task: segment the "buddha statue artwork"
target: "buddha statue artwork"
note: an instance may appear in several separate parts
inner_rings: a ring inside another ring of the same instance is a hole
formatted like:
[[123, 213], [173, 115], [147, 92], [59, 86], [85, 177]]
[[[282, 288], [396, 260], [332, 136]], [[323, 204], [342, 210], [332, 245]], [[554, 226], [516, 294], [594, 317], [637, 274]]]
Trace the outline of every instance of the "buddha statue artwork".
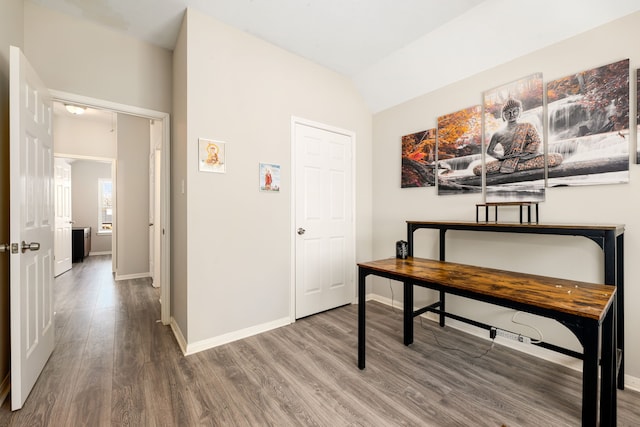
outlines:
[[[545, 165], [545, 157], [542, 151], [542, 141], [535, 127], [530, 123], [518, 121], [522, 111], [522, 103], [516, 99], [510, 98], [502, 105], [502, 119], [507, 123], [504, 127], [494, 132], [487, 147], [486, 154], [496, 160], [488, 160], [485, 166], [487, 175], [497, 173], [508, 174], [518, 171], [537, 169], [543, 169]], [[552, 154], [547, 157], [548, 166], [553, 167], [562, 163], [562, 156], [558, 154]], [[479, 165], [474, 168], [474, 174], [481, 175], [483, 168]]]

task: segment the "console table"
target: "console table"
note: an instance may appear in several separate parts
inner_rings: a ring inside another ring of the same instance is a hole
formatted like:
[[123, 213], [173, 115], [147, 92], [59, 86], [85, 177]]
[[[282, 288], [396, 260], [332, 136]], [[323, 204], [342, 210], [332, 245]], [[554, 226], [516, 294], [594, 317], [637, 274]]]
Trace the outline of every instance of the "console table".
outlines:
[[[559, 321], [573, 332], [583, 345], [582, 426], [596, 426], [600, 420], [600, 426], [615, 426], [617, 414], [616, 380], [615, 375], [616, 364], [615, 301], [616, 288], [608, 285], [594, 284], [440, 261], [410, 257], [406, 259], [393, 258], [358, 264], [358, 368], [365, 369], [366, 309], [366, 278], [369, 274], [404, 282], [404, 345], [413, 343], [413, 289], [415, 285], [543, 316]], [[601, 372], [599, 385], [598, 380], [599, 370]]]
[[[439, 260], [445, 261], [446, 249], [445, 244], [446, 231], [451, 230], [509, 233], [579, 236], [587, 238], [595, 242], [602, 250], [604, 257], [604, 284], [616, 287], [615, 296], [616, 312], [615, 325], [617, 332], [617, 347], [619, 356], [617, 383], [619, 389], [624, 390], [624, 235], [624, 225], [619, 224], [615, 225], [589, 224], [576, 225], [566, 224], [533, 224], [499, 223], [458, 222], [440, 221], [407, 221], [408, 256], [413, 256], [414, 246], [414, 231], [421, 229], [434, 229], [439, 230]], [[491, 326], [445, 312], [445, 291], [440, 291], [439, 301], [429, 306], [415, 312], [416, 316], [429, 311], [439, 314], [439, 321], [442, 327], [445, 323], [445, 317], [449, 317], [487, 329]], [[581, 354], [546, 343], [538, 343], [537, 345], [579, 358]]]

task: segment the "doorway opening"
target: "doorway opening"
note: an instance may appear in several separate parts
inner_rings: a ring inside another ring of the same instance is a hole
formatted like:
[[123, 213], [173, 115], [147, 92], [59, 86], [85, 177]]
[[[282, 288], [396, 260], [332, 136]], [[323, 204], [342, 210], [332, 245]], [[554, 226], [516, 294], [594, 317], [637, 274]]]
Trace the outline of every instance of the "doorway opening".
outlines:
[[[169, 159], [170, 147], [170, 126], [168, 113], [140, 108], [58, 91], [50, 91], [53, 101], [61, 104], [94, 109], [106, 112], [116, 121], [119, 114], [125, 117], [141, 118], [148, 119], [150, 128], [148, 154], [153, 153], [153, 169], [155, 178], [144, 182], [144, 186], [151, 185], [148, 191], [154, 197], [149, 197], [149, 207], [153, 203], [154, 208], [149, 210], [149, 243], [153, 235], [153, 247], [149, 247], [149, 255], [155, 257], [153, 264], [149, 263], [149, 275], [153, 275], [153, 284], [160, 289], [161, 313], [161, 320], [164, 325], [170, 324], [170, 188], [169, 173], [170, 163]], [[114, 196], [112, 242], [113, 265], [114, 271], [118, 272], [118, 235], [117, 198]], [[64, 157], [83, 157], [82, 153], [74, 155], [58, 151], [56, 142], [54, 141], [56, 153]], [[114, 192], [116, 187], [115, 183], [118, 177], [118, 166], [115, 160], [113, 166]], [[85, 159], [93, 156], [85, 156]]]
[[292, 216], [293, 220], [292, 235], [292, 258], [291, 321], [354, 302], [356, 297], [355, 282], [355, 171], [354, 162], [355, 136], [353, 132], [298, 118], [292, 117]]

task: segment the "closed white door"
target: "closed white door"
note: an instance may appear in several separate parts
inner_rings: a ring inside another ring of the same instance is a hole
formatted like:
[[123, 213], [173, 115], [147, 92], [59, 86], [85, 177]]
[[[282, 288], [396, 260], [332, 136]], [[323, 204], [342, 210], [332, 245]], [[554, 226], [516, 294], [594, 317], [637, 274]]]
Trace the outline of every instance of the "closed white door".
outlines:
[[300, 318], [353, 302], [355, 295], [354, 271], [355, 267], [352, 172], [352, 136], [345, 132], [333, 131], [322, 126], [293, 121], [293, 137], [295, 157], [295, 301], [295, 317]]
[[154, 265], [155, 261], [155, 196], [155, 168], [156, 164], [155, 157], [156, 152], [151, 148], [149, 156], [149, 208], [148, 212], [149, 230], [149, 273], [152, 279], [152, 285], [158, 288], [159, 278], [155, 276], [155, 269]]
[[54, 318], [52, 293], [53, 275], [54, 199], [54, 169], [52, 125], [52, 103], [46, 89], [18, 47], [11, 46], [10, 51], [10, 232], [11, 240], [10, 275], [11, 387], [12, 411], [21, 408], [54, 348]]
[[58, 276], [72, 268], [72, 218], [71, 179], [71, 166], [66, 159], [55, 158], [55, 224], [54, 247], [55, 260], [54, 265], [54, 276]]

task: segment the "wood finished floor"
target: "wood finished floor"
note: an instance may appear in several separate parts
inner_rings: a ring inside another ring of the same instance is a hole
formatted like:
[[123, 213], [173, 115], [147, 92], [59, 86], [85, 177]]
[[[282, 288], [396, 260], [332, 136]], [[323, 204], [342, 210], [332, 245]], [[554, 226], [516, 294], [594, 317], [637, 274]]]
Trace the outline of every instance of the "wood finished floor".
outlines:
[[[55, 280], [57, 346], [23, 409], [12, 414], [8, 399], [0, 410], [0, 426], [399, 426], [580, 426], [581, 402], [579, 373], [497, 345], [483, 357], [490, 343], [449, 328], [442, 329], [427, 321], [416, 321], [415, 342], [410, 348], [402, 344], [402, 317], [400, 312], [374, 302], [368, 303], [367, 368], [360, 372], [356, 365], [357, 306], [347, 306], [297, 321], [292, 325], [186, 357], [182, 355], [169, 328], [157, 322], [160, 316], [159, 293], [146, 279], [114, 282], [110, 273], [110, 258], [105, 256], [90, 257]], [[627, 390], [618, 393], [618, 426], [640, 426], [640, 393]]]

